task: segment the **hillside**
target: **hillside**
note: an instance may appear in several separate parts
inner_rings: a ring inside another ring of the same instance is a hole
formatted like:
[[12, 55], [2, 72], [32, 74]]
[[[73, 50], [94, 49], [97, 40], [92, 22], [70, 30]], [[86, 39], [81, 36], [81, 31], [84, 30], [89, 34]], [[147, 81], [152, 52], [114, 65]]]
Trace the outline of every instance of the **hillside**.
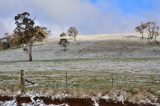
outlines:
[[59, 38], [51, 38], [41, 46], [40, 45], [36, 46], [33, 47], [33, 62], [28, 62], [28, 56], [27, 54], [23, 52], [22, 48], [18, 49], [13, 49], [2, 51], [0, 51], [0, 71], [15, 71], [23, 69], [27, 71], [34, 70], [34, 71], [51, 70], [73, 70], [77, 71], [82, 70], [89, 70], [98, 71], [105, 70], [117, 72], [122, 72], [127, 71], [133, 73], [155, 73], [155, 74], [159, 73], [160, 67], [159, 65], [160, 61], [160, 49], [159, 45], [151, 45], [147, 44], [147, 39], [143, 40], [140, 38], [136, 36], [129, 36], [125, 35], [123, 36], [119, 36], [105, 35], [97, 36], [91, 35], [93, 36], [80, 36], [76, 42], [70, 39], [70, 43], [68, 47], [67, 46], [67, 51], [63, 51], [63, 48], [59, 45], [58, 44]]
[[[68, 38], [70, 42], [69, 46], [67, 47], [67, 51], [64, 51], [62, 47], [58, 43], [60, 38], [50, 38], [46, 39], [43, 45], [37, 44], [33, 45], [33, 62], [28, 62], [28, 55], [23, 50], [23, 48], [0, 51], [0, 97], [0, 105], [5, 106], [6, 104], [15, 106], [17, 104], [21, 104], [28, 103], [32, 106], [38, 103], [43, 104], [50, 104], [54, 103], [68, 106], [68, 104], [80, 103], [77, 106], [81, 106], [80, 102], [85, 106], [91, 106], [87, 104], [84, 105], [84, 101], [93, 105], [94, 106], [110, 104], [117, 106], [123, 106], [124, 103], [130, 105], [136, 106], [140, 104], [146, 106], [159, 106], [160, 100], [160, 81], [160, 49], [159, 45], [154, 45], [148, 44], [148, 39], [142, 40], [140, 37], [131, 35], [89, 35], [84, 36], [79, 36], [77, 41], [74, 41], [70, 38]], [[33, 85], [26, 83], [26, 86], [24, 88], [20, 86], [20, 70], [24, 70], [26, 79], [36, 84]], [[22, 89], [26, 92], [21, 92]], [[70, 100], [74, 99], [74, 101]]]

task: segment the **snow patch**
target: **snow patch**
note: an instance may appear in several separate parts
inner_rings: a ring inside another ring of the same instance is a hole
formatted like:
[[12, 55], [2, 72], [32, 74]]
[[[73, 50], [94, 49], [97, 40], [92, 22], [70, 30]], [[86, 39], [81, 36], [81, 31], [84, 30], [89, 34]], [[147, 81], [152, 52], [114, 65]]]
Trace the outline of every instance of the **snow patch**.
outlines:
[[106, 100], [107, 102], [110, 98], [109, 95], [104, 95], [106, 96], [102, 96], [101, 98]]
[[56, 96], [52, 96], [52, 99], [61, 99], [71, 96], [70, 94], [59, 93], [59, 94], [54, 95]]
[[16, 100], [12, 100], [12, 101], [0, 102], [0, 106], [17, 106]]
[[99, 106], [99, 105], [96, 98], [94, 97], [92, 97], [92, 101], [94, 102], [94, 106]]

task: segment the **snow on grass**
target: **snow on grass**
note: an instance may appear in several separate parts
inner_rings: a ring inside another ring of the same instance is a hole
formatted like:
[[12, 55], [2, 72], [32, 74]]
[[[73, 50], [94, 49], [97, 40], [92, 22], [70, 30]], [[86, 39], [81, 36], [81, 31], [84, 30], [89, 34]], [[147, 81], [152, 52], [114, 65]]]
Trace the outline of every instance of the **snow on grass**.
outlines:
[[[58, 45], [59, 38], [53, 39], [49, 39], [48, 42], [46, 40], [44, 45], [40, 46], [40, 45], [33, 46], [33, 62], [28, 62], [28, 54], [24, 53], [22, 48], [16, 49], [12, 49], [0, 51], [0, 73], [1, 71], [0, 79], [3, 83], [1, 85], [5, 82], [7, 83], [3, 85], [6, 85], [12, 82], [5, 78], [18, 80], [14, 77], [19, 77], [19, 70], [25, 70], [27, 78], [37, 82], [41, 81], [47, 85], [47, 81], [50, 80], [53, 85], [55, 80], [54, 77], [58, 79], [58, 76], [64, 76], [64, 73], [57, 73], [60, 72], [69, 72], [72, 76], [76, 76], [76, 78], [72, 77], [69, 79], [70, 83], [73, 83], [77, 81], [79, 85], [84, 85], [86, 82], [90, 84], [90, 83], [94, 82], [94, 84], [101, 86], [100, 84], [108, 86], [107, 83], [101, 83], [105, 81], [110, 77], [104, 75], [105, 72], [112, 73], [127, 73], [131, 73], [135, 75], [126, 80], [132, 81], [137, 80], [143, 82], [143, 78], [134, 77], [137, 75], [142, 75], [142, 77], [153, 74], [153, 78], [147, 77], [147, 80], [150, 79], [159, 81], [158, 77], [156, 77], [160, 75], [160, 49], [159, 45], [147, 45], [147, 39], [143, 40], [136, 36], [132, 36], [126, 35], [122, 36], [104, 35], [99, 36], [79, 36], [77, 41], [75, 42], [69, 39], [70, 43], [68, 47], [67, 46], [67, 51], [64, 52], [62, 47]], [[124, 93], [120, 92], [120, 94], [116, 93], [108, 96], [102, 96], [107, 100], [111, 98], [115, 100], [124, 102], [128, 95]], [[138, 95], [134, 95], [131, 100], [139, 102], [151, 102], [147, 99], [148, 100], [139, 99], [139, 96], [143, 98], [144, 96]], [[55, 95], [55, 98], [61, 98], [67, 96], [62, 94], [64, 93]], [[101, 73], [103, 74], [100, 78], [94, 79]], [[95, 85], [86, 85], [91, 89]], [[31, 94], [32, 98], [39, 94], [32, 94]], [[91, 74], [95, 78], [91, 80]], [[64, 84], [64, 80], [60, 82]], [[121, 77], [117, 76], [114, 77], [119, 78]], [[157, 100], [153, 97], [155, 102]], [[3, 78], [7, 75], [8, 77]], [[120, 85], [120, 79], [119, 80]], [[38, 84], [41, 85], [41, 83]]]
[[92, 97], [92, 101], [95, 103], [92, 105], [96, 106], [100, 106], [99, 105], [96, 98], [94, 97]]
[[16, 100], [12, 100], [12, 101], [1, 102], [0, 100], [0, 106], [17, 106]]
[[52, 99], [63, 99], [67, 97], [71, 97], [73, 95], [69, 94], [59, 93], [57, 94], [53, 96], [52, 95]]
[[159, 62], [160, 64], [160, 50], [159, 46], [151, 46], [147, 44], [139, 38], [135, 37], [136, 38], [129, 38], [125, 36], [109, 36], [104, 35], [100, 36], [86, 36], [80, 37], [78, 41], [74, 42], [75, 41], [71, 41], [70, 45], [68, 46], [68, 50], [64, 52], [62, 47], [58, 45], [58, 39], [51, 41], [41, 46], [40, 45], [36, 46], [33, 47], [33, 62], [28, 62], [28, 54], [24, 53], [22, 48], [18, 49], [12, 49], [8, 50], [0, 51], [0, 72], [5, 71], [17, 71], [22, 69], [28, 71], [33, 71], [56, 70], [74, 70], [78, 71], [83, 70], [91, 70], [95, 71], [106, 70], [111, 70], [114, 72], [124, 72], [126, 71], [136, 73], [159, 73], [160, 67]]
[[102, 96], [101, 98], [106, 100], [107, 102], [110, 98], [109, 95], [104, 95], [106, 96]]

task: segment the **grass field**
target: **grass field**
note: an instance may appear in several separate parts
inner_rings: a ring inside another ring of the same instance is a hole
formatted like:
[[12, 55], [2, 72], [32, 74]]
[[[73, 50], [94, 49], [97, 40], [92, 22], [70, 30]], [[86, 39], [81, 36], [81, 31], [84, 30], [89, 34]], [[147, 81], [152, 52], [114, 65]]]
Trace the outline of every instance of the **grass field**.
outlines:
[[[20, 70], [25, 70], [25, 78], [36, 83], [35, 86], [30, 86], [26, 87], [26, 92], [34, 91], [40, 93], [56, 94], [57, 93], [69, 93], [77, 96], [90, 95], [96, 95], [100, 92], [102, 95], [109, 94], [113, 90], [115, 91], [121, 89], [127, 92], [131, 92], [130, 96], [138, 92], [149, 92], [149, 94], [159, 95], [160, 87], [160, 49], [159, 45], [151, 45], [147, 44], [147, 39], [143, 40], [136, 36], [128, 36], [130, 35], [118, 36], [104, 35], [96, 36], [82, 36], [77, 39], [79, 40], [75, 42], [70, 39], [70, 44], [67, 51], [63, 51], [63, 48], [58, 45], [58, 39], [50, 39], [41, 46], [37, 45], [33, 47], [33, 62], [28, 62], [28, 55], [24, 53], [22, 48], [18, 49], [12, 49], [0, 51], [0, 85], [1, 93], [13, 94], [20, 89], [19, 83], [20, 75]], [[67, 77], [65, 76], [67, 71]]]

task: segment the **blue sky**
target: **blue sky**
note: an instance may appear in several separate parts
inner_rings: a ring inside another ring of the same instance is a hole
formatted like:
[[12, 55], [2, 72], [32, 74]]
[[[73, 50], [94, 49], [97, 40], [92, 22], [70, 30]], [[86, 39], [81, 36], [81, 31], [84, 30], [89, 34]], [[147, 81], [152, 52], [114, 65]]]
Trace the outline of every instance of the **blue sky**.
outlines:
[[160, 3], [160, 0], [90, 0], [90, 2], [91, 2], [96, 5], [97, 5], [99, 1], [100, 2], [104, 1], [102, 2], [107, 5], [108, 3], [111, 4], [112, 4], [112, 6], [116, 7], [125, 14], [132, 13], [137, 13], [139, 11], [146, 11], [151, 10], [158, 9], [159, 4], [157, 3]]
[[155, 2], [152, 2], [155, 0], [116, 0], [115, 3], [116, 6], [125, 14], [132, 13], [136, 13], [140, 11], [147, 11], [152, 10], [156, 8]]
[[49, 28], [55, 36], [64, 31], [66, 31], [69, 26], [76, 26], [80, 33], [80, 34], [84, 34], [115, 33], [127, 33], [134, 32], [134, 27], [141, 22], [150, 21], [156, 21], [159, 25], [160, 23], [160, 0], [4, 0], [4, 1], [0, 3], [0, 36], [4, 35], [3, 34], [3, 33], [8, 32], [12, 33], [12, 31], [15, 27], [14, 22], [14, 16], [19, 13], [26, 11], [31, 13], [31, 18], [34, 18], [36, 15], [36, 23], [39, 25], [45, 26]]

